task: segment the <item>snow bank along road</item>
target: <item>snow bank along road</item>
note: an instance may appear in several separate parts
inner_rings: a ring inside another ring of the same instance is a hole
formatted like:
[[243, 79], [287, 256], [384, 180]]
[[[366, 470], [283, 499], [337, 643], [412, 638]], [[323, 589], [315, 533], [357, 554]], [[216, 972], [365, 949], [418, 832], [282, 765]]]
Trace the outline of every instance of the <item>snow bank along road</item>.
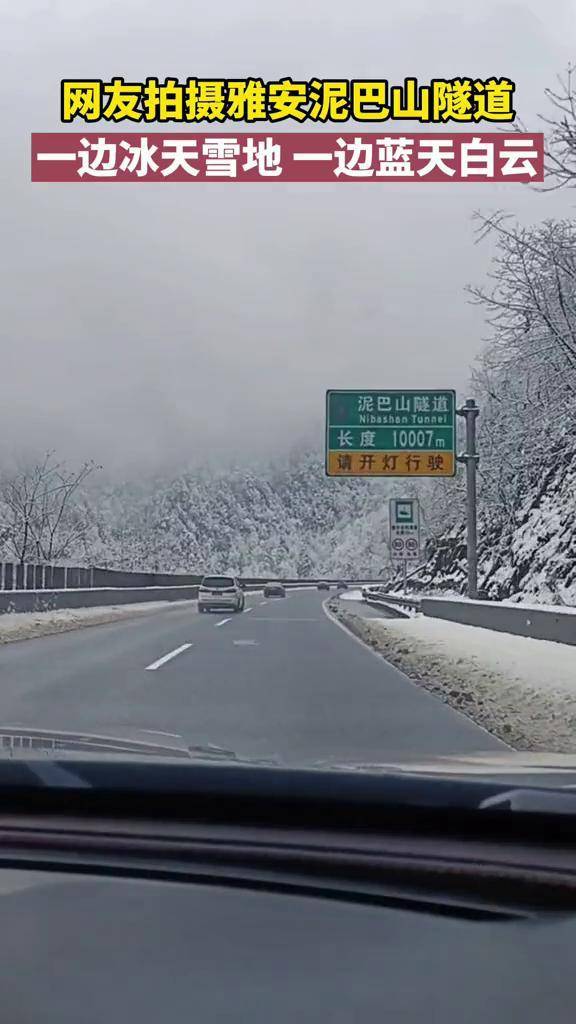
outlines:
[[576, 753], [576, 645], [517, 635], [420, 615], [400, 619], [382, 618], [382, 612], [357, 602], [345, 600], [335, 603], [336, 614], [357, 634], [385, 659], [420, 685], [518, 750]]
[[0, 646], [0, 724], [85, 731], [161, 741], [160, 733], [181, 735], [188, 744], [214, 744], [248, 757], [276, 757], [288, 763], [329, 760], [375, 761], [401, 757], [494, 750], [503, 745], [466, 717], [414, 684], [324, 614], [322, 593], [298, 591], [282, 599], [265, 600], [261, 594], [248, 595], [244, 614], [198, 615], [194, 604], [159, 609], [136, 618]]

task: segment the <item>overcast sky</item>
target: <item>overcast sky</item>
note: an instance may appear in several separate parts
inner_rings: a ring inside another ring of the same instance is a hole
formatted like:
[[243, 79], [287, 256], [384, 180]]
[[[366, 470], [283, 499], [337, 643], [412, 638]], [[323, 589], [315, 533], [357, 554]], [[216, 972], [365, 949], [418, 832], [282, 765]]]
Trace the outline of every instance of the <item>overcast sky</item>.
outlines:
[[2, 6], [0, 18], [2, 149], [1, 192], [0, 449], [55, 447], [72, 458], [93, 457], [113, 470], [155, 469], [192, 461], [279, 453], [322, 424], [325, 389], [331, 387], [454, 386], [462, 393], [485, 331], [480, 311], [466, 303], [464, 285], [481, 280], [488, 266], [490, 245], [473, 246], [472, 210], [505, 207], [526, 221], [573, 214], [574, 193], [541, 195], [519, 185], [267, 184], [126, 184], [86, 187], [76, 184], [29, 183], [29, 132], [58, 131], [60, 78], [175, 76], [292, 78], [331, 77], [418, 78], [507, 75], [517, 82], [516, 108], [531, 128], [547, 106], [542, 92], [576, 54], [568, 48], [576, 27], [573, 0], [472, 4], [468, 2], [299, 0], [279, 5], [258, 0], [222, 0], [208, 5], [179, 0], [23, 0]]

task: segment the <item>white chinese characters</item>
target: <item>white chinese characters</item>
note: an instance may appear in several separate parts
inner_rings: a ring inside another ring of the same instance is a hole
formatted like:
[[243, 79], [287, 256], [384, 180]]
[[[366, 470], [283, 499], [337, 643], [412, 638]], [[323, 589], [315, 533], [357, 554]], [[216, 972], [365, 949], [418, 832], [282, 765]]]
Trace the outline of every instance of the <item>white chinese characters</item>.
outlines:
[[33, 180], [105, 180], [210, 181], [269, 180], [318, 181], [476, 181], [527, 182], [543, 180], [543, 136], [483, 134], [448, 134], [381, 135], [374, 133], [354, 136], [303, 134], [296, 145], [293, 135], [192, 135], [131, 133], [125, 137], [115, 133], [110, 135], [76, 135], [75, 151], [70, 148], [71, 137], [65, 133], [57, 138], [62, 150], [33, 152]]

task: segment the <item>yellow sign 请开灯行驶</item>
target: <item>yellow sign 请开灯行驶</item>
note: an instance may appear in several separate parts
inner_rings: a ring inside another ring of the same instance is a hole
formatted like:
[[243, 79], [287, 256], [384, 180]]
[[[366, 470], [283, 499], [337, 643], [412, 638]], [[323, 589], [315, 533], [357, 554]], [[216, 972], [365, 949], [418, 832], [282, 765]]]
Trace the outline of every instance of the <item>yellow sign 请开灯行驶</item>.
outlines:
[[352, 475], [371, 476], [455, 476], [455, 458], [453, 452], [423, 451], [403, 451], [381, 452], [349, 451], [341, 452], [332, 450], [328, 452], [327, 474], [331, 476], [348, 476]]

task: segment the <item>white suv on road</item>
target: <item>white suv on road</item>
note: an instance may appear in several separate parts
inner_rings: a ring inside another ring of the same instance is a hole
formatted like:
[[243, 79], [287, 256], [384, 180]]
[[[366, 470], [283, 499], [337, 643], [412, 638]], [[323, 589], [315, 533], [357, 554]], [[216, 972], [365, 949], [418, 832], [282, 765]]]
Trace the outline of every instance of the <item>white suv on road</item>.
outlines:
[[231, 610], [235, 612], [240, 612], [244, 609], [245, 597], [239, 581], [234, 576], [220, 576], [215, 575], [204, 577], [199, 588], [198, 597], [198, 612], [204, 612], [215, 610]]

